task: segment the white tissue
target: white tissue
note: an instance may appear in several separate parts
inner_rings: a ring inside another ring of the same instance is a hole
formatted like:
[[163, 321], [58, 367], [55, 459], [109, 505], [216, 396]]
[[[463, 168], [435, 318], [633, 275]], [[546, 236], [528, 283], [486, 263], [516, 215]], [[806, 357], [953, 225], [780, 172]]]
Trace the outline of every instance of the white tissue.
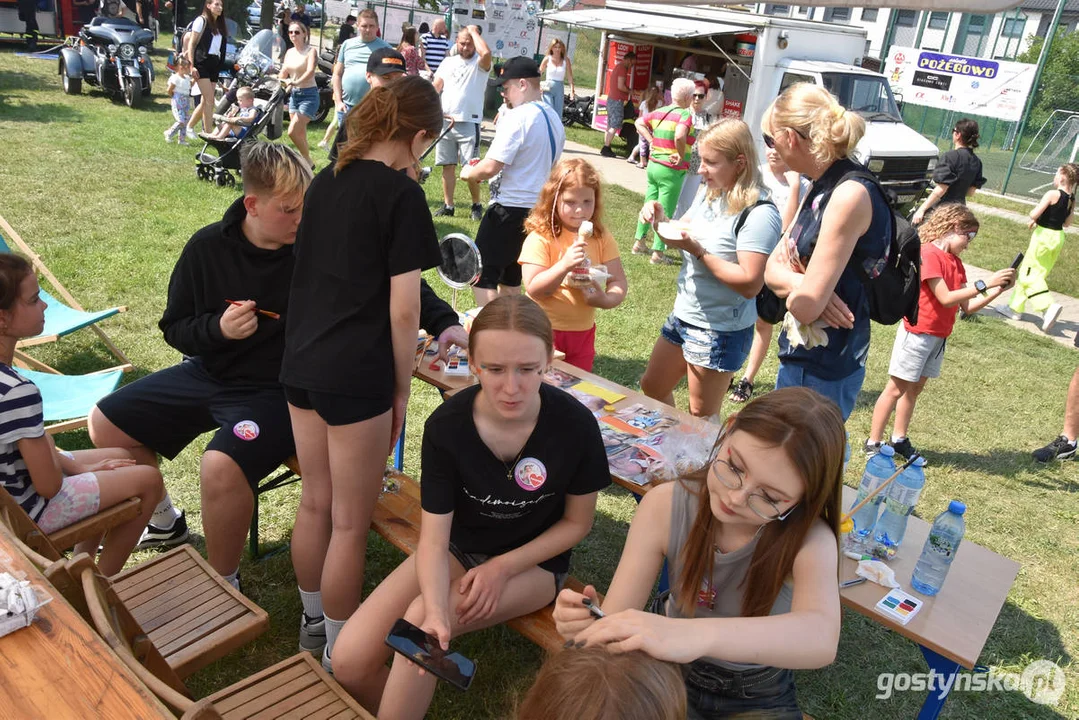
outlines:
[[883, 562], [876, 560], [861, 560], [858, 564], [856, 571], [857, 575], [880, 585], [891, 588], [899, 588], [900, 584], [895, 579], [894, 570]]
[[808, 350], [817, 347], [824, 347], [828, 345], [828, 338], [825, 330], [826, 324], [819, 320], [807, 325], [800, 322], [788, 311], [783, 319], [783, 328], [787, 333], [787, 340], [792, 347], [803, 346]]

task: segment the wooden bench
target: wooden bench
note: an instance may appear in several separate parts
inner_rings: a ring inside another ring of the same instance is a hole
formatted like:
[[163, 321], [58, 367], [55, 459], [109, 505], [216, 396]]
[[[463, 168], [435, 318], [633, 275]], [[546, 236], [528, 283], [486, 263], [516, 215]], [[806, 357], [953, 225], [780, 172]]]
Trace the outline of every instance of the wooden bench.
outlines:
[[[268, 614], [230, 585], [189, 545], [184, 545], [120, 573], [109, 581], [111, 587], [146, 633], [148, 640], [180, 678], [186, 677], [260, 635], [268, 626]], [[86, 616], [79, 583], [66, 572], [61, 553], [6, 491], [0, 490], [0, 519], [9, 529], [15, 543], [72, 605]]]
[[106, 579], [96, 569], [88, 555], [83, 554], [64, 563], [66, 573], [77, 579], [93, 626], [124, 663], [167, 705], [182, 713], [184, 720], [267, 718], [321, 718], [373, 720], [321, 667], [308, 653], [300, 653], [290, 658], [199, 701], [192, 700], [184, 687], [176, 688], [174, 677], [162, 672], [160, 662], [154, 663], [156, 651], [134, 617]]
[[[411, 478], [401, 473], [391, 472], [387, 476], [397, 484], [397, 492], [384, 492], [380, 497], [373, 516], [372, 528], [398, 549], [409, 555], [414, 553], [418, 545], [421, 514], [419, 485]], [[564, 641], [555, 628], [553, 617], [553, 604], [529, 614], [510, 620], [507, 625], [546, 651], [553, 653], [562, 649]], [[567, 579], [565, 587], [583, 593], [584, 585], [572, 576]]]
[[[297, 457], [293, 455], [283, 462], [285, 469], [281, 469], [271, 477], [262, 481], [254, 490], [254, 502], [249, 534], [249, 548], [252, 559], [260, 559], [264, 556], [259, 553], [259, 498], [263, 494], [300, 481], [301, 473]], [[283, 550], [287, 547], [287, 542], [284, 546], [275, 549], [265, 555], [269, 556]]]

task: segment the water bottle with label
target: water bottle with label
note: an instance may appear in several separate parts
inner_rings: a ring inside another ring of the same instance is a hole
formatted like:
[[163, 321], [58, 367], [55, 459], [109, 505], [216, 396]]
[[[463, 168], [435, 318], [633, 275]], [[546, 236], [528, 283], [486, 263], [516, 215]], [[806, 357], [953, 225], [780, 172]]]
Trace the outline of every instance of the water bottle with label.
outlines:
[[884, 511], [877, 522], [874, 537], [874, 555], [890, 560], [894, 558], [902, 541], [910, 514], [917, 502], [925, 482], [924, 468], [925, 460], [920, 456], [894, 480], [886, 492], [887, 497], [884, 503]]
[[[883, 445], [877, 453], [871, 456], [867, 462], [853, 507], [863, 500], [895, 472], [894, 449], [888, 445]], [[848, 544], [845, 549], [860, 552], [868, 541], [872, 540], [871, 534], [877, 522], [880, 506], [886, 492], [877, 495], [863, 506], [852, 518], [854, 527], [848, 538]]]
[[920, 557], [913, 572], [911, 583], [914, 590], [922, 595], [933, 596], [940, 591], [965, 532], [964, 514], [966, 509], [965, 504], [957, 500], [951, 500], [948, 510], [938, 515], [932, 526]]

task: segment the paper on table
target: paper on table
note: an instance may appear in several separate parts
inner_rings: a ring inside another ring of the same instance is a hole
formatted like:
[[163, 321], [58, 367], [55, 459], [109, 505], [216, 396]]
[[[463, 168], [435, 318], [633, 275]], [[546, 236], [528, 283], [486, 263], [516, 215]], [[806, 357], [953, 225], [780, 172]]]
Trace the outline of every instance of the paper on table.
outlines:
[[575, 390], [602, 398], [609, 404], [613, 404], [625, 398], [626, 396], [615, 391], [606, 389], [586, 381], [582, 381], [574, 386]]

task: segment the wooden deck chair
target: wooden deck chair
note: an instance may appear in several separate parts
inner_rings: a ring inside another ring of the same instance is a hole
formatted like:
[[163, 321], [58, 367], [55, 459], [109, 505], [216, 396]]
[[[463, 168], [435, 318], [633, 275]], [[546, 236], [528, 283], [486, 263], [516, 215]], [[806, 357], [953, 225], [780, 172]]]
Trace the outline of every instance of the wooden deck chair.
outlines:
[[18, 372], [35, 384], [41, 393], [46, 433], [55, 434], [86, 426], [89, 411], [103, 398], [114, 390], [120, 382], [123, 372], [120, 368], [82, 375], [64, 375], [19, 368]]
[[[236, 590], [213, 570], [192, 546], [184, 545], [117, 574], [111, 581], [112, 587], [170, 667], [180, 677], [186, 677], [260, 635], [268, 626], [268, 614]], [[5, 490], [0, 489], [0, 518], [24, 553], [66, 598], [77, 584], [66, 581], [62, 574], [53, 577], [50, 565], [63, 558], [61, 552]], [[75, 597], [67, 598], [77, 610], [80, 604]], [[134, 511], [137, 515], [139, 501], [133, 498]]]
[[[86, 311], [52, 273], [37, 254], [27, 245], [1, 215], [0, 218], [0, 252], [11, 252], [10, 243], [31, 262], [36, 272], [47, 280], [52, 289], [60, 298], [55, 297], [43, 288], [41, 294], [48, 306], [45, 315], [45, 326], [43, 332], [37, 336], [19, 341], [17, 348], [23, 348], [55, 341], [64, 336], [89, 326], [99, 337], [120, 364], [110, 369], [126, 371], [132, 368], [130, 361], [111, 339], [96, 323], [126, 310], [126, 305], [95, 312]], [[41, 371], [58, 374], [57, 370], [23, 352], [16, 352], [16, 358], [28, 366]]]
[[150, 643], [135, 619], [128, 613], [119, 595], [110, 588], [108, 580], [100, 575], [87, 555], [80, 555], [67, 562], [66, 572], [78, 578], [92, 623], [106, 642], [139, 679], [167, 705], [181, 713], [184, 720], [197, 720], [243, 718], [353, 718], [373, 720], [321, 667], [309, 653], [301, 653], [199, 701], [192, 700], [187, 693], [176, 688], [167, 672], [162, 676]]
[[[0, 519], [17, 539], [51, 561], [60, 559], [63, 552], [74, 547], [77, 543], [106, 534], [111, 529], [138, 516], [141, 502], [137, 497], [131, 498], [50, 534], [45, 534], [7, 491], [0, 488]], [[39, 569], [44, 570], [39, 564]]]

